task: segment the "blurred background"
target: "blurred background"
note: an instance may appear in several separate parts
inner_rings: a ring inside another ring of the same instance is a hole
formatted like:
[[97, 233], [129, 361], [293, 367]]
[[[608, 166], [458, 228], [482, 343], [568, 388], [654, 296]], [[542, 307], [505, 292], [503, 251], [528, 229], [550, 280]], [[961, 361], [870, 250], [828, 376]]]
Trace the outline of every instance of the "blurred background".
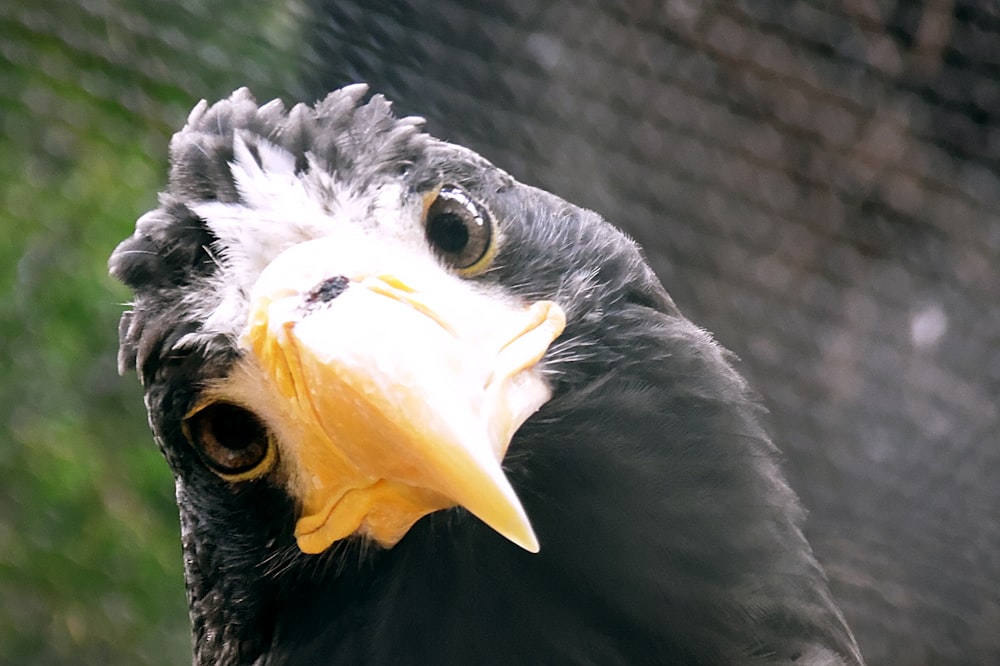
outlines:
[[741, 357], [740, 368], [761, 393], [793, 484], [811, 512], [807, 532], [871, 665], [1000, 664], [1000, 4], [994, 0], [640, 0], [618, 3], [591, 1], [316, 0], [240, 2], [233, 0], [7, 0], [0, 14], [0, 528], [0, 664], [175, 664], [189, 661], [188, 625], [171, 477], [147, 430], [138, 381], [115, 372], [117, 320], [129, 293], [106, 277], [106, 257], [156, 199], [166, 177], [168, 139], [199, 98], [217, 99], [246, 84], [261, 100], [312, 101], [344, 83], [363, 79], [394, 100], [398, 111], [426, 116], [432, 134], [471, 146], [518, 178], [596, 210], [637, 238], [680, 308]]

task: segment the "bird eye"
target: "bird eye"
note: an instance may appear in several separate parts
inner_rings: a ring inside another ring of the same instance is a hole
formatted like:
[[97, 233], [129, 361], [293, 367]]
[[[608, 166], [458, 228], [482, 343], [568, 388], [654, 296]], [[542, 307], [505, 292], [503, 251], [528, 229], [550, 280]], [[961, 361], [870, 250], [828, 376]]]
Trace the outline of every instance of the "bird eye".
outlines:
[[198, 452], [206, 464], [219, 476], [229, 481], [242, 481], [261, 476], [269, 470], [276, 456], [271, 435], [264, 424], [255, 414], [240, 406], [225, 402], [214, 402], [193, 410], [182, 423], [182, 429], [187, 439]]
[[495, 250], [493, 222], [492, 217], [486, 208], [469, 197], [464, 190], [452, 185], [446, 185], [429, 195], [425, 206], [424, 223], [427, 240], [443, 261], [463, 276], [475, 275], [486, 269], [493, 257]]

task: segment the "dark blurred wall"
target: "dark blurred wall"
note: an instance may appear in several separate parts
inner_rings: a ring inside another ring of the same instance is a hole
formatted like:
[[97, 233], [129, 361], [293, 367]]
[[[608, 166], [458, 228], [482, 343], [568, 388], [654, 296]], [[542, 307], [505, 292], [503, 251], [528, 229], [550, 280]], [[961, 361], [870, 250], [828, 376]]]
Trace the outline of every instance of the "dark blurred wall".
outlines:
[[432, 134], [471, 146], [519, 178], [596, 210], [637, 237], [679, 306], [733, 350], [771, 411], [771, 424], [795, 486], [811, 511], [808, 533], [871, 664], [1000, 664], [1000, 203], [1000, 8], [993, 2], [853, 0], [838, 2], [766, 0], [609, 3], [527, 0], [486, 3], [446, 1], [353, 2], [313, 0], [305, 96], [314, 98], [348, 81], [363, 80], [395, 100], [399, 112], [427, 116]]

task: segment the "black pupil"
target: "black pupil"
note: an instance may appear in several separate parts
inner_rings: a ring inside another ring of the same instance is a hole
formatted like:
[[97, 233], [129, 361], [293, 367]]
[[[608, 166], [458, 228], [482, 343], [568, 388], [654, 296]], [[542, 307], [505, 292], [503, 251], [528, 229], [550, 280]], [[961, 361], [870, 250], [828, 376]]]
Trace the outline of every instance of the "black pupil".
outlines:
[[215, 439], [222, 447], [234, 451], [242, 451], [258, 442], [264, 438], [264, 428], [260, 421], [250, 412], [238, 406], [226, 403], [222, 403], [206, 408], [202, 413], [211, 412], [205, 415]]
[[441, 188], [427, 210], [425, 220], [425, 231], [428, 242], [444, 263], [467, 276], [483, 267], [480, 263], [487, 255], [492, 247], [492, 226], [488, 211], [478, 205], [462, 190], [454, 186], [446, 186]]
[[216, 403], [206, 407], [191, 417], [187, 423], [193, 444], [197, 446], [206, 462], [220, 472], [226, 474], [234, 474], [252, 469], [264, 459], [268, 446], [268, 436], [266, 427], [255, 414], [239, 406], [228, 403]]
[[427, 234], [430, 241], [439, 249], [445, 253], [453, 254], [461, 252], [468, 244], [470, 236], [465, 220], [460, 214], [448, 211], [435, 214], [427, 220]]

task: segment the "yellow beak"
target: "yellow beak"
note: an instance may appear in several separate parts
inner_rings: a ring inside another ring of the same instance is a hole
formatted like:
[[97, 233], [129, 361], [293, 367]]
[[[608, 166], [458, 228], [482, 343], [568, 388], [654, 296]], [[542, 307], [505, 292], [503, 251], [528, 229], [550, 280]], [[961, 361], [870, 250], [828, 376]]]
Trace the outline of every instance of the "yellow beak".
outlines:
[[301, 510], [295, 533], [302, 552], [321, 553], [337, 540], [359, 532], [388, 547], [397, 543], [417, 520], [429, 512], [461, 505], [502, 535], [533, 553], [540, 547], [524, 510], [500, 465], [516, 429], [550, 397], [549, 388], [534, 367], [566, 324], [562, 309], [551, 301], [517, 304], [488, 295], [442, 270], [433, 260], [387, 249], [377, 252], [378, 260], [331, 261], [331, 241], [323, 239], [299, 244], [276, 258], [261, 275], [252, 295], [248, 328], [242, 340], [282, 404], [279, 455]]

